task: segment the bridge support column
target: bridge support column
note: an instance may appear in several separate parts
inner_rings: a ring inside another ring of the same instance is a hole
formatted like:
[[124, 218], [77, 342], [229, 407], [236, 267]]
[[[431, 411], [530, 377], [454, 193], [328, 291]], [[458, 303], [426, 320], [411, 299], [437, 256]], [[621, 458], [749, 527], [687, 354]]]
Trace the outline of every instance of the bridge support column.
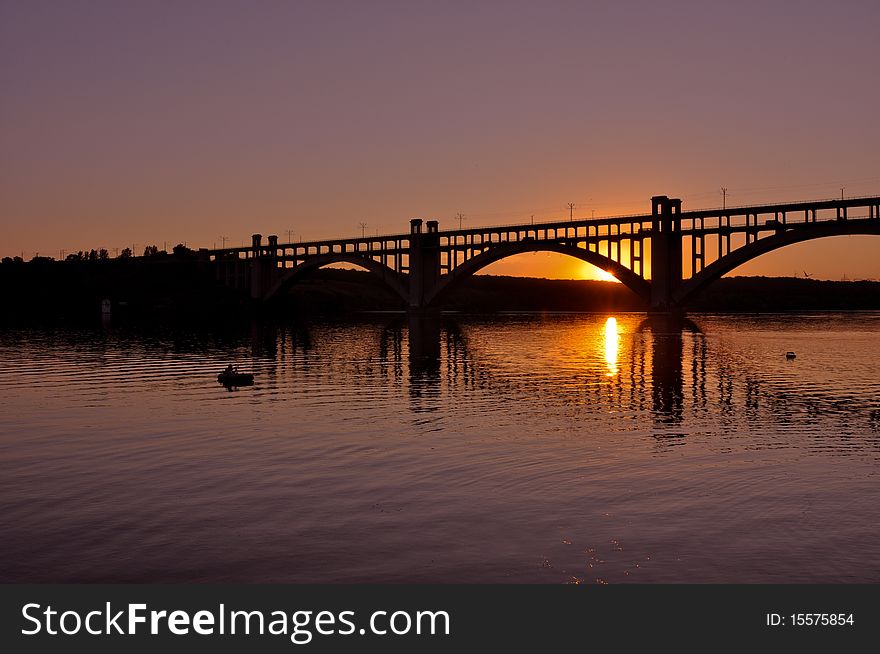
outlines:
[[264, 299], [279, 277], [279, 271], [277, 267], [277, 243], [278, 237], [274, 235], [268, 237], [269, 241], [268, 249], [262, 247], [262, 236], [258, 234], [253, 234], [253, 256], [249, 259], [250, 295], [251, 299], [256, 300]]
[[671, 199], [666, 196], [654, 196], [652, 200], [651, 265], [651, 312], [664, 312], [674, 310], [673, 294], [682, 281], [682, 244], [680, 231], [681, 227], [681, 199]]
[[440, 277], [440, 260], [438, 222], [433, 220], [426, 223], [427, 231], [422, 232], [422, 219], [412, 219], [409, 246], [409, 306], [411, 310], [420, 310], [425, 308], [427, 298]]

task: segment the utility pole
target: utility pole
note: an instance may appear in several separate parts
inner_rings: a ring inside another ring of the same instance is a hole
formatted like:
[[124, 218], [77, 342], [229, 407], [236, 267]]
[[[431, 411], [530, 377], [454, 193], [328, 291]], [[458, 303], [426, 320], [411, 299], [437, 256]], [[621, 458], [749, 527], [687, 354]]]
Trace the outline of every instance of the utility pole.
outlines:
[[365, 238], [365, 229], [367, 225], [367, 223], [365, 222], [360, 222], [359, 224], [361, 228], [362, 232], [362, 238]]
[[459, 223], [459, 230], [463, 229], [462, 228], [462, 223], [465, 218], [464, 214], [460, 213], [456, 213], [456, 217]]
[[840, 189], [841, 193], [841, 200], [844, 200], [844, 195], [845, 187], [841, 187]]
[[289, 243], [293, 242], [292, 241], [293, 230], [289, 229], [286, 230], [287, 238], [287, 242]]
[[534, 225], [534, 215], [533, 213], [530, 217], [531, 220], [531, 224]]
[[723, 200], [723, 204], [722, 208], [726, 210], [726, 198], [728, 190], [728, 188], [726, 187], [721, 187], [721, 191]]
[[573, 221], [573, 211], [575, 207], [575, 203], [568, 203], [567, 206], [569, 210], [570, 216], [570, 221], [574, 222]]
[[221, 235], [219, 238], [220, 238], [221, 242], [221, 248], [225, 250], [226, 244], [226, 242], [230, 239], [226, 236]]

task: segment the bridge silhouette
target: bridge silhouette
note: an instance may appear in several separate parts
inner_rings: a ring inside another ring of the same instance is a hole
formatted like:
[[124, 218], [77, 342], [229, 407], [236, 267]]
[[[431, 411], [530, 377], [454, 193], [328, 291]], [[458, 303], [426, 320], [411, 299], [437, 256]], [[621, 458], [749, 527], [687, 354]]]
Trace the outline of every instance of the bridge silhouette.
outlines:
[[267, 302], [282, 296], [288, 288], [313, 270], [336, 263], [353, 264], [374, 273], [414, 311], [441, 306], [446, 293], [463, 279], [504, 258], [529, 252], [554, 252], [583, 260], [609, 273], [643, 299], [651, 311], [666, 311], [684, 308], [694, 295], [718, 278], [758, 256], [795, 243], [826, 237], [866, 234], [880, 235], [880, 196], [684, 211], [680, 199], [654, 196], [651, 214], [510, 225], [441, 231], [437, 220], [412, 219], [409, 233], [281, 244], [276, 236], [253, 235], [251, 246], [200, 250], [200, 256], [214, 268], [218, 281], [249, 292], [252, 299]]

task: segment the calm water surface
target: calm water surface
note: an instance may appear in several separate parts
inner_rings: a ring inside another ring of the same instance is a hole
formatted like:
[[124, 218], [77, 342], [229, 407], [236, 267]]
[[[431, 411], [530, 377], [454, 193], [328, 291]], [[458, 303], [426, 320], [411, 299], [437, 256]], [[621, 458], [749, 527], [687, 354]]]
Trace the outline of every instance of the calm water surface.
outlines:
[[[682, 326], [636, 314], [512, 316], [417, 322], [398, 317], [304, 325], [261, 324], [224, 337], [192, 331], [151, 333], [120, 328], [0, 330], [0, 581], [495, 582], [880, 582], [880, 313], [788, 316], [694, 316]], [[256, 385], [230, 391], [216, 383], [216, 373], [230, 361], [256, 373]]]

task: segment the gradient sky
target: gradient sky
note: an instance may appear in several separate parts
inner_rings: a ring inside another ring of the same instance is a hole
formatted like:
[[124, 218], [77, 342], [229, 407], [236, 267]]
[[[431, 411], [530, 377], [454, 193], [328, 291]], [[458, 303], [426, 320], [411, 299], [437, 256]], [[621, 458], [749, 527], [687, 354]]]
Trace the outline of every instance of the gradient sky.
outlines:
[[[719, 206], [721, 185], [729, 188], [728, 204], [819, 198], [880, 193], [880, 35], [880, 1], [818, 2], [488, 2], [319, 2], [243, 1], [57, 2], [0, 0], [0, 255], [58, 255], [60, 250], [185, 242], [194, 247], [218, 244], [222, 235], [238, 246], [254, 232], [308, 239], [359, 234], [362, 220], [371, 232], [405, 232], [410, 217], [436, 218], [449, 228], [460, 211], [467, 226], [567, 217], [566, 202], [575, 202], [577, 216], [648, 212], [651, 195], [682, 196], [685, 209]], [[880, 278], [880, 238], [848, 236], [794, 246], [754, 261], [736, 273], [786, 275], [806, 270], [816, 277]], [[583, 264], [554, 256], [526, 255], [493, 265], [490, 272], [562, 277], [581, 277]]]

